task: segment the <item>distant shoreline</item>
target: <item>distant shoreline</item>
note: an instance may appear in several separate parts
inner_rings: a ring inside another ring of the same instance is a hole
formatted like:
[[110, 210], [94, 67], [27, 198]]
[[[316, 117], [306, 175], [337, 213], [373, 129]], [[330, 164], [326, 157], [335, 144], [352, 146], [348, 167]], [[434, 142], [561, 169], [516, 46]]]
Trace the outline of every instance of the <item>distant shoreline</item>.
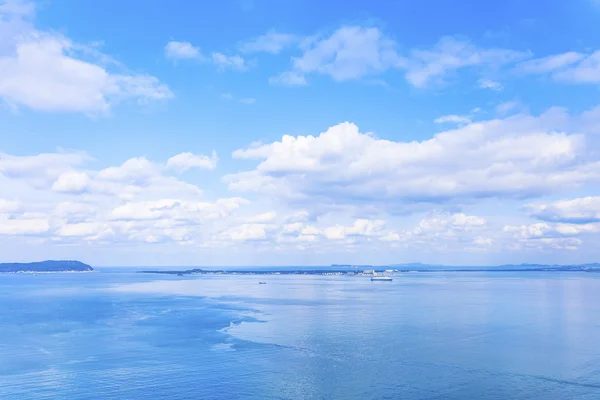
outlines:
[[234, 270], [214, 269], [166, 270], [147, 270], [137, 271], [138, 273], [176, 275], [180, 276], [189, 275], [308, 275], [339, 276], [357, 276], [392, 275], [404, 273], [454, 273], [477, 272], [600, 272], [600, 268], [596, 267], [593, 268], [580, 266], [563, 266], [561, 267], [519, 268], [503, 268], [499, 267], [481, 268], [440, 268], [418, 269], [386, 268], [351, 268], [343, 269], [339, 268], [335, 269], [272, 269], [267, 270], [253, 269], [238, 269]]

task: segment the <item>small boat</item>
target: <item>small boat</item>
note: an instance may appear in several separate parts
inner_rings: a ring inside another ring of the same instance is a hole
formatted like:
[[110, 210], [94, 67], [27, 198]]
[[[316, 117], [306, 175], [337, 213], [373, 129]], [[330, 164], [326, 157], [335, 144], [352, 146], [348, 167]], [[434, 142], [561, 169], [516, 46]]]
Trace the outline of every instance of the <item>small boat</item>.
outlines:
[[266, 284], [266, 282], [262, 281], [260, 281], [259, 284]]

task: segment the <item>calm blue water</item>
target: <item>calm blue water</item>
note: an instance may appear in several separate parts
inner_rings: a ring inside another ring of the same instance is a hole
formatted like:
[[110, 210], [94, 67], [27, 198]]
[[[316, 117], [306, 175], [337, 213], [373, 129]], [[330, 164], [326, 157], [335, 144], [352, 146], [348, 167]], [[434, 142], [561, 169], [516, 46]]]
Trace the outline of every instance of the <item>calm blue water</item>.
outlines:
[[103, 272], [86, 274], [0, 275], [0, 399], [449, 399], [600, 399], [600, 274], [572, 273], [409, 273], [389, 283], [354, 277], [277, 276], [259, 277], [231, 276], [175, 277], [124, 272]]

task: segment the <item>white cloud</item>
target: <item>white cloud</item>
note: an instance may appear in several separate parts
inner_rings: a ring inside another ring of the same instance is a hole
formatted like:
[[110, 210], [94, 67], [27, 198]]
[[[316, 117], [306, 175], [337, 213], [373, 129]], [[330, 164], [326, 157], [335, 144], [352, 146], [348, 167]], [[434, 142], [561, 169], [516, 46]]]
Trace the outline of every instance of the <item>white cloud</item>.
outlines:
[[299, 39], [296, 35], [280, 33], [275, 31], [271, 31], [265, 34], [249, 40], [241, 44], [240, 49], [243, 52], [247, 53], [264, 52], [272, 54], [278, 54], [285, 48], [297, 42]]
[[243, 104], [251, 105], [256, 103], [256, 99], [252, 98], [242, 98], [238, 100], [238, 101]]
[[479, 246], [491, 246], [493, 245], [493, 241], [491, 238], [483, 237], [477, 237], [473, 240], [473, 244]]
[[[421, 88], [436, 84], [444, 83], [447, 77], [458, 70], [466, 68], [497, 69], [529, 57], [531, 53], [499, 48], [479, 48], [465, 39], [451, 36], [441, 38], [431, 49], [417, 49], [401, 54], [395, 41], [377, 27], [341, 26], [329, 36], [317, 35], [304, 39], [299, 47], [302, 51], [302, 55], [293, 57], [291, 70], [270, 78], [270, 84], [297, 85], [306, 85], [306, 76], [310, 74], [319, 74], [326, 75], [337, 81], [355, 80], [384, 73], [389, 70], [404, 71], [405, 77], [410, 85]], [[480, 79], [478, 83], [479, 87], [498, 91], [502, 89], [502, 84], [488, 79]]]
[[167, 169], [173, 169], [181, 173], [193, 168], [210, 169], [215, 169], [219, 158], [213, 150], [212, 156], [198, 155], [188, 152], [179, 154], [168, 159], [166, 166]]
[[187, 42], [169, 41], [165, 47], [165, 56], [170, 59], [174, 60], [189, 59], [197, 59], [201, 57], [200, 49]]
[[504, 227], [503, 231], [518, 240], [518, 244], [525, 248], [549, 249], [572, 250], [578, 249], [584, 242], [580, 236], [594, 234], [600, 232], [600, 224], [568, 224], [536, 223], [529, 225], [513, 226], [509, 225]]
[[240, 103], [248, 105], [251, 105], [256, 103], [256, 99], [251, 97], [243, 98], [237, 98], [233, 95], [230, 93], [224, 93], [222, 94], [221, 94], [220, 98], [224, 100], [234, 100]]
[[568, 52], [528, 61], [517, 66], [517, 71], [526, 74], [551, 74], [553, 79], [560, 82], [576, 84], [600, 84], [600, 50], [589, 54], [585, 54], [573, 52]]
[[[131, 158], [121, 165], [97, 170], [85, 169], [83, 163], [91, 159], [79, 153], [59, 153], [23, 157], [4, 155], [0, 158], [2, 189], [10, 189], [11, 199], [0, 199], [0, 235], [9, 236], [34, 235], [48, 243], [95, 246], [118, 243], [124, 246], [134, 243], [200, 245], [217, 233], [235, 223], [234, 213], [249, 203], [240, 197], [221, 198], [214, 200], [199, 200], [203, 190], [194, 185], [166, 174], [173, 170], [179, 172], [192, 168], [211, 168], [216, 159], [185, 153], [177, 155], [163, 164], [152, 162], [143, 157]], [[29, 185], [31, 193], [25, 190]]]
[[97, 177], [98, 179], [110, 181], [120, 181], [136, 183], [142, 182], [156, 175], [158, 167], [145, 158], [143, 157], [136, 157], [128, 160], [118, 167], [109, 167], [98, 172]]
[[526, 207], [530, 211], [530, 215], [541, 220], [557, 222], [581, 223], [600, 222], [600, 197], [596, 196], [587, 197], [551, 202], [543, 202], [530, 204]]
[[234, 70], [243, 71], [247, 69], [248, 65], [244, 59], [240, 56], [235, 55], [233, 56], [229, 56], [222, 53], [214, 52], [211, 55], [212, 62], [221, 70], [231, 69]]
[[471, 119], [467, 116], [462, 116], [453, 114], [451, 115], [447, 115], [439, 117], [434, 120], [435, 123], [440, 124], [446, 123], [465, 124], [471, 123]]
[[171, 199], [164, 199], [149, 201], [127, 202], [113, 209], [109, 215], [109, 219], [114, 220], [128, 221], [143, 220], [162, 220], [174, 222], [181, 221], [189, 221], [198, 223], [204, 221], [226, 217], [248, 202], [244, 198], [231, 198], [219, 199], [214, 202], [203, 202], [191, 200]]
[[559, 81], [577, 84], [600, 84], [600, 50], [589, 55], [577, 64], [559, 71], [554, 74], [554, 78]]
[[443, 83], [445, 78], [448, 74], [461, 68], [470, 67], [498, 67], [521, 60], [530, 56], [530, 53], [498, 48], [482, 49], [463, 39], [455, 37], [444, 37], [430, 50], [412, 50], [407, 67], [406, 80], [415, 87], [424, 87], [432, 83]]
[[220, 71], [228, 70], [245, 71], [251, 66], [244, 58], [238, 55], [229, 55], [219, 52], [212, 52], [209, 56], [202, 54], [199, 47], [193, 45], [189, 42], [171, 41], [165, 45], [165, 58], [175, 61], [180, 60], [197, 60], [206, 63], [211, 63], [217, 67]]
[[[343, 239], [349, 236], [372, 236], [379, 235], [385, 225], [385, 221], [381, 220], [376, 220], [360, 219], [355, 221], [352, 226], [342, 226], [340, 225], [328, 227], [324, 229], [324, 234], [327, 239]], [[307, 231], [302, 233], [307, 234]]]
[[33, 156], [17, 156], [0, 153], [0, 174], [12, 178], [27, 182], [37, 187], [47, 186], [54, 182], [61, 174], [72, 170], [90, 159], [88, 155], [82, 152], [61, 152], [59, 153], [53, 153], [41, 154]]
[[505, 115], [514, 110], [523, 108], [520, 102], [516, 101], [508, 101], [500, 104], [495, 108], [496, 113], [500, 115]]
[[501, 91], [503, 90], [503, 86], [500, 82], [494, 81], [490, 79], [482, 79], [484, 78], [477, 80], [478, 87], [484, 89], [489, 89], [495, 91]]
[[79, 201], [81, 202], [62, 202], [57, 204], [54, 208], [52, 215], [55, 218], [65, 223], [78, 223], [92, 220], [97, 217], [98, 212], [95, 206]]
[[[494, 197], [532, 197], [572, 189], [600, 179], [600, 163], [589, 155], [591, 141], [582, 133], [568, 133], [563, 130], [582, 118], [569, 117], [564, 110], [551, 109], [539, 116], [522, 115], [469, 124], [460, 128], [440, 133], [430, 139], [419, 142], [396, 142], [377, 138], [371, 134], [360, 132], [354, 124], [344, 123], [332, 127], [318, 136], [284, 136], [281, 141], [237, 150], [233, 154], [234, 158], [260, 160], [259, 164], [252, 170], [224, 177], [231, 190], [262, 192], [289, 201], [334, 202], [338, 204], [429, 202], [440, 203], [462, 199]], [[585, 132], [583, 125], [576, 132]]]
[[110, 58], [92, 47], [76, 43], [66, 37], [55, 33], [36, 30], [29, 19], [33, 17], [33, 3], [12, 1], [3, 4], [0, 15], [0, 98], [15, 107], [23, 106], [37, 111], [56, 112], [79, 112], [87, 114], [100, 114], [109, 112], [112, 106], [124, 100], [133, 100], [138, 102], [167, 99], [173, 97], [169, 88], [151, 76], [116, 71], [108, 65], [121, 66], [117, 63], [109, 62]]
[[575, 52], [568, 52], [530, 60], [521, 63], [517, 66], [517, 70], [523, 73], [538, 74], [553, 72], [557, 70], [562, 69], [578, 62], [585, 57], [583, 54]]
[[293, 58], [293, 67], [296, 72], [303, 74], [315, 72], [331, 76], [334, 80], [341, 81], [359, 78], [370, 74], [379, 73], [402, 64], [402, 60], [398, 55], [395, 49], [395, 43], [389, 39], [377, 28], [366, 28], [358, 26], [344, 26], [335, 31], [330, 37], [323, 39], [317, 39], [308, 44], [302, 56]]
[[269, 83], [273, 85], [292, 86], [303, 86], [307, 84], [305, 77], [301, 74], [293, 71], [287, 71], [289, 72], [284, 72], [280, 74], [269, 78]]
[[264, 224], [244, 224], [237, 227], [230, 228], [220, 234], [218, 238], [222, 239], [236, 241], [247, 241], [262, 240], [267, 238], [266, 227]]
[[378, 238], [379, 241], [386, 243], [393, 247], [400, 245], [405, 248], [426, 249], [430, 252], [435, 251], [481, 252], [490, 249], [494, 243], [493, 239], [484, 235], [493, 233], [486, 220], [482, 217], [460, 213], [453, 214], [445, 212], [434, 211], [424, 216], [417, 225], [409, 229], [384, 231]]
[[0, 235], [30, 235], [43, 234], [49, 230], [49, 224], [47, 219], [41, 218], [29, 218], [25, 215], [18, 218], [9, 218], [5, 215], [0, 214]]
[[60, 175], [53, 185], [52, 190], [60, 192], [79, 193], [84, 192], [88, 187], [90, 180], [89, 176], [84, 172], [80, 172], [72, 171], [70, 172], [66, 172]]
[[277, 217], [277, 213], [274, 211], [269, 211], [269, 212], [257, 215], [247, 218], [246, 217], [246, 222], [251, 223], [266, 223], [273, 222]]
[[20, 203], [17, 201], [12, 200], [8, 200], [0, 198], [0, 214], [9, 213], [17, 211], [20, 209]]
[[0, 3], [0, 15], [25, 16], [32, 16], [35, 12], [35, 5], [32, 1], [16, 0], [2, 0]]
[[93, 222], [81, 222], [77, 223], [65, 224], [60, 227], [56, 233], [56, 235], [61, 236], [73, 237], [88, 236], [96, 234], [103, 228], [102, 224], [97, 223]]
[[536, 223], [531, 225], [511, 226], [505, 226], [503, 231], [514, 234], [516, 238], [528, 239], [547, 238], [565, 236], [576, 236], [582, 233], [595, 233], [600, 230], [598, 224], [566, 224]]

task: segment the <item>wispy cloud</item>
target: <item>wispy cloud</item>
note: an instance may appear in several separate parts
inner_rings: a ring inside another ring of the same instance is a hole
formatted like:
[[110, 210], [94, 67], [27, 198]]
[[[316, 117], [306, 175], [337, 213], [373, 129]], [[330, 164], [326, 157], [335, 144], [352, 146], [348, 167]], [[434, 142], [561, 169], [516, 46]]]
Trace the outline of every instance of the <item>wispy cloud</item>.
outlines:
[[501, 91], [503, 90], [503, 86], [500, 82], [494, 81], [490, 79], [479, 79], [477, 82], [479, 88], [484, 89], [489, 89], [495, 91]]
[[555, 80], [560, 82], [576, 84], [596, 84], [600, 83], [600, 50], [587, 54], [575, 52], [567, 52], [531, 60], [517, 65], [516, 71], [522, 74], [548, 74]]
[[271, 31], [263, 35], [247, 40], [240, 45], [240, 50], [245, 53], [250, 53], [263, 52], [273, 54], [278, 54], [284, 49], [299, 41], [301, 39], [296, 35], [283, 33], [279, 33], [275, 31]]
[[303, 86], [307, 84], [306, 78], [302, 74], [291, 71], [287, 71], [289, 72], [284, 72], [269, 78], [269, 83], [273, 85], [292, 86]]
[[203, 55], [199, 47], [193, 45], [189, 42], [169, 41], [164, 48], [166, 58], [173, 61], [188, 60], [195, 60], [206, 63], [211, 63], [216, 66], [220, 71], [228, 70], [244, 71], [248, 69], [250, 65], [244, 58], [238, 55], [229, 55], [219, 52], [212, 52], [209, 56]]
[[256, 103], [256, 99], [251, 97], [239, 98], [236, 97], [230, 93], [222, 93], [220, 97], [221, 99], [226, 100], [235, 101], [243, 104], [250, 105], [254, 104]]
[[235, 55], [233, 56], [229, 56], [222, 53], [214, 52], [211, 55], [212, 62], [221, 70], [231, 69], [232, 70], [245, 71], [248, 67], [248, 65], [244, 59], [240, 56]]
[[439, 117], [434, 120], [435, 123], [439, 124], [448, 123], [463, 124], [467, 124], [471, 122], [471, 118], [467, 116], [462, 116], [452, 114], [454, 115], [447, 115]]
[[[269, 79], [272, 84], [282, 84], [290, 86], [305, 85], [307, 75], [316, 74], [326, 75], [337, 81], [345, 81], [380, 75], [390, 70], [396, 70], [402, 73], [409, 84], [419, 88], [444, 83], [447, 77], [460, 69], [473, 68], [485, 69], [498, 68], [518, 62], [531, 56], [530, 52], [499, 48], [480, 48], [464, 38], [451, 36], [443, 37], [431, 49], [414, 49], [404, 53], [400, 51], [396, 41], [384, 33], [380, 28], [351, 25], [341, 27], [328, 35], [319, 34], [307, 37], [299, 42], [300, 55], [291, 57], [291, 69]], [[287, 45], [294, 42], [291, 35], [275, 34], [271, 33], [249, 42], [254, 49], [261, 48], [275, 54], [281, 50], [284, 42]], [[488, 79], [481, 79], [478, 83], [479, 87], [500, 91], [502, 87], [501, 83]]]

